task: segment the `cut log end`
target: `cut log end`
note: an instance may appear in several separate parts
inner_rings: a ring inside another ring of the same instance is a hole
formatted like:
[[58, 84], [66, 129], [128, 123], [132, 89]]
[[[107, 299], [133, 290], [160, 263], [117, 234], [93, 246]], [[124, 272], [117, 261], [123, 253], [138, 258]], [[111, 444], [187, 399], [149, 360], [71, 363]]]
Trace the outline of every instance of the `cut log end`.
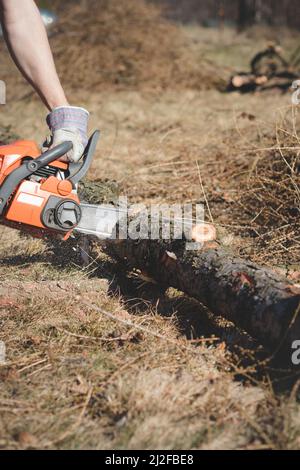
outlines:
[[260, 76], [259, 76], [255, 79], [255, 83], [258, 85], [262, 85], [266, 83], [267, 83], [268, 79], [268, 77], [264, 75]]
[[198, 224], [193, 227], [192, 232], [192, 240], [199, 243], [202, 243], [210, 241], [215, 241], [217, 237], [217, 235], [215, 227], [211, 224], [205, 223], [201, 223], [203, 224]]

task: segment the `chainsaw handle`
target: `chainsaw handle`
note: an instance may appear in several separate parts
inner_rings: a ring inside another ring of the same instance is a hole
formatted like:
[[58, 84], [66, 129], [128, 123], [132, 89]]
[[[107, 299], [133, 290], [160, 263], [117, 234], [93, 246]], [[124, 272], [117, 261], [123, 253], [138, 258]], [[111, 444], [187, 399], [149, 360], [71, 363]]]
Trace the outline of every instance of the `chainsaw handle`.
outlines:
[[91, 136], [86, 147], [84, 151], [82, 160], [77, 163], [69, 163], [69, 170], [70, 174], [67, 179], [72, 183], [74, 187], [81, 180], [82, 180], [88, 171], [93, 159], [97, 144], [100, 137], [100, 131], [96, 130]]
[[36, 171], [41, 168], [44, 167], [57, 160], [70, 151], [73, 147], [73, 143], [70, 141], [66, 141], [48, 150], [33, 160], [32, 160], [27, 164], [30, 170]]

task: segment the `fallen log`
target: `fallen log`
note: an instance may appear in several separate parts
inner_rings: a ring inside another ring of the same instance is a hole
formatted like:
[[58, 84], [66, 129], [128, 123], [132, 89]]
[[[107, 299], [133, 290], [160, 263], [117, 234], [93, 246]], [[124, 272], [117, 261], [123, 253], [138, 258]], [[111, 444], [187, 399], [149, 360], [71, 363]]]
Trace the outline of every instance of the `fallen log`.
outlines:
[[[138, 269], [151, 278], [164, 290], [173, 287], [196, 299], [209, 308], [212, 313], [219, 315], [235, 323], [235, 325], [248, 333], [271, 351], [279, 350], [290, 355], [292, 342], [300, 339], [300, 289], [300, 285], [290, 281], [276, 270], [260, 266], [238, 256], [223, 244], [223, 239], [212, 224], [197, 224], [192, 231], [192, 239], [203, 244], [199, 250], [187, 250], [187, 240], [183, 234], [181, 239], [151, 239], [151, 233], [146, 237], [135, 239], [128, 238], [124, 239], [116, 238], [108, 240], [104, 243], [96, 240], [109, 255], [120, 262], [127, 270]], [[115, 186], [102, 181], [97, 183], [87, 182], [80, 189], [81, 197], [90, 202], [91, 194], [94, 203], [98, 203], [117, 200], [118, 190]], [[137, 233], [140, 228], [137, 224]]]
[[256, 86], [266, 83], [268, 79], [265, 75], [260, 76], [256, 76], [251, 74], [241, 74], [234, 76], [232, 79], [232, 83], [234, 87], [239, 88], [249, 86], [253, 84]]
[[268, 79], [265, 75], [257, 76], [251, 73], [246, 73], [242, 72], [235, 75], [231, 77], [229, 84], [226, 91], [233, 91], [238, 90], [243, 93], [247, 92], [254, 91], [261, 85], [267, 83]]
[[222, 247], [218, 241], [205, 241], [200, 251], [194, 251], [186, 250], [186, 242], [182, 240], [127, 240], [110, 240], [106, 245], [106, 251], [113, 257], [126, 263], [128, 269], [135, 268], [139, 269], [155, 280], [163, 288], [173, 287], [196, 299], [205, 305], [215, 314], [230, 320], [272, 351], [279, 349], [286, 352], [291, 350], [292, 341], [300, 338], [300, 317], [298, 313], [300, 302], [300, 286], [291, 282], [273, 270], [259, 266], [235, 255]]
[[276, 89], [284, 91], [290, 88], [293, 81], [297, 78], [294, 74], [287, 72], [282, 73], [272, 77], [262, 76], [256, 76], [252, 74], [248, 74], [244, 73], [238, 74], [231, 77], [230, 82], [227, 88], [227, 91], [239, 91], [243, 93], [254, 91], [263, 91], [272, 89]]

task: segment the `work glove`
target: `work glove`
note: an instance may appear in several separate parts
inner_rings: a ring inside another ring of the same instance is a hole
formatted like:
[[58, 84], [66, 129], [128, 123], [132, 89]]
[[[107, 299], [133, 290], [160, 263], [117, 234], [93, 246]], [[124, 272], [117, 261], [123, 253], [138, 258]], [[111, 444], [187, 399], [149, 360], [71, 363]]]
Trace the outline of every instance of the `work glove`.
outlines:
[[87, 144], [88, 140], [87, 132], [89, 115], [88, 111], [83, 108], [70, 106], [58, 107], [48, 114], [46, 121], [51, 132], [51, 143], [47, 145], [53, 147], [70, 140], [73, 144], [73, 149], [60, 159], [63, 161], [78, 162], [82, 155]]

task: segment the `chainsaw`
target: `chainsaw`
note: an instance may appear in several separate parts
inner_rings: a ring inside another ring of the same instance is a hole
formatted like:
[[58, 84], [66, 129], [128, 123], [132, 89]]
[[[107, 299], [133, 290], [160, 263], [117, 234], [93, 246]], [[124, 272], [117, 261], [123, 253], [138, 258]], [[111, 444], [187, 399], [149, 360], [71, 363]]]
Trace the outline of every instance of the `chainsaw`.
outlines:
[[89, 140], [82, 157], [78, 163], [64, 162], [59, 159], [72, 149], [72, 142], [65, 142], [41, 154], [37, 145], [32, 141], [18, 141], [12, 144], [0, 146], [0, 223], [40, 238], [50, 237], [61, 238], [66, 241], [74, 231], [104, 239], [109, 238], [119, 220], [120, 212], [118, 208], [109, 204], [97, 205], [87, 204], [79, 200], [78, 191], [78, 184], [85, 176], [89, 170], [100, 135], [99, 131], [95, 131]]

